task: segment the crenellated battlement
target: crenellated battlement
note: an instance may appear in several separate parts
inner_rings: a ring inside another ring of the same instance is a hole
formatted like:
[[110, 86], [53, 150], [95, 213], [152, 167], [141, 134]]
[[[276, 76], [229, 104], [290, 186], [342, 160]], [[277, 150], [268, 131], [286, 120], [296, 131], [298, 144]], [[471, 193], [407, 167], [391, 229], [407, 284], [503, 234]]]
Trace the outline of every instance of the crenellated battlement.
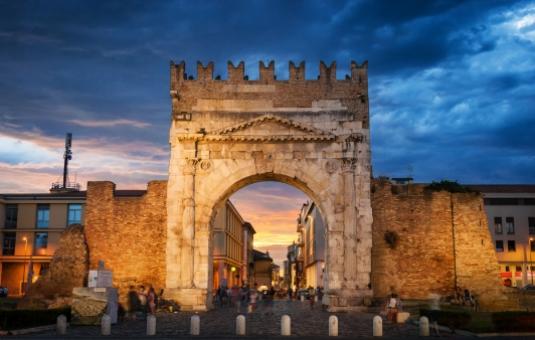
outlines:
[[[256, 115], [275, 114], [283, 114], [303, 115], [338, 114], [338, 120], [346, 119], [359, 122], [363, 128], [367, 128], [369, 120], [368, 103], [367, 62], [360, 64], [352, 60], [347, 75], [342, 79], [337, 79], [337, 62], [327, 64], [321, 60], [319, 64], [319, 75], [314, 79], [306, 79], [306, 61], [288, 62], [288, 79], [277, 79], [275, 61], [258, 62], [258, 79], [249, 80], [244, 60], [236, 64], [228, 60], [226, 79], [214, 73], [215, 66], [214, 62], [207, 63], [197, 62], [195, 75], [187, 74], [185, 61], [178, 63], [170, 62], [171, 84], [170, 91], [172, 106], [172, 114], [175, 121], [190, 122], [200, 118], [199, 113], [216, 113], [219, 119], [239, 113], [242, 119], [247, 115], [252, 120]], [[210, 128], [212, 119], [204, 119], [203, 128]], [[327, 121], [331, 119], [325, 115]]]
[[322, 83], [343, 82], [349, 82], [363, 84], [367, 85], [367, 74], [368, 62], [366, 61], [359, 65], [356, 61], [351, 61], [350, 66], [350, 74], [346, 74], [345, 79], [337, 79], [336, 66], [335, 60], [328, 66], [324, 61], [320, 61], [319, 68], [319, 74], [317, 79], [306, 79], [305, 72], [305, 61], [301, 61], [297, 66], [293, 61], [289, 61], [289, 80], [277, 80], [275, 72], [275, 63], [272, 59], [267, 65], [262, 61], [259, 62], [259, 76], [258, 80], [249, 80], [246, 74], [245, 65], [244, 61], [241, 61], [235, 66], [232, 61], [227, 61], [227, 79], [222, 81], [219, 76], [214, 79], [214, 62], [209, 62], [205, 67], [199, 60], [197, 63], [197, 76], [189, 75], [186, 72], [185, 62], [176, 63], [171, 60], [171, 78], [172, 84], [182, 83], [188, 81], [197, 81], [201, 82], [212, 81], [219, 81], [233, 84], [248, 83], [246, 82], [265, 84], [277, 82], [318, 82]]

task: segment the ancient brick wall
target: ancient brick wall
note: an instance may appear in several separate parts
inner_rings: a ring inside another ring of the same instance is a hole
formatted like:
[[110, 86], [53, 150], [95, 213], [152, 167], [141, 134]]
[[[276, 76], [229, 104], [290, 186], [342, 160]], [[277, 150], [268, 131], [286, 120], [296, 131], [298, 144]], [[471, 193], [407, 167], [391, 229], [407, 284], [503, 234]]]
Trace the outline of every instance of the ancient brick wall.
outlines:
[[[393, 290], [406, 299], [428, 299], [432, 293], [442, 296], [452, 295], [456, 285], [462, 288], [468, 288], [477, 296], [483, 308], [492, 309], [500, 305], [496, 302], [504, 299], [498, 277], [498, 265], [491, 237], [487, 227], [486, 217], [481, 196], [476, 193], [451, 193], [444, 191], [434, 192], [426, 190], [423, 185], [394, 186], [385, 181], [375, 181], [373, 185], [372, 201], [373, 219], [372, 276], [372, 287], [376, 297], [384, 297]], [[398, 235], [397, 242], [392, 247], [385, 239], [385, 234], [388, 230]]]
[[105, 266], [113, 271], [113, 280], [114, 286], [118, 287], [121, 301], [125, 302], [125, 295], [130, 285], [152, 285], [158, 290], [165, 287], [166, 214], [166, 199], [167, 181], [153, 181], [148, 184], [146, 194], [137, 197], [119, 196], [115, 195], [115, 185], [111, 182], [88, 182], [85, 221], [85, 232], [89, 250], [89, 263], [90, 269], [98, 268], [98, 260], [105, 260]]

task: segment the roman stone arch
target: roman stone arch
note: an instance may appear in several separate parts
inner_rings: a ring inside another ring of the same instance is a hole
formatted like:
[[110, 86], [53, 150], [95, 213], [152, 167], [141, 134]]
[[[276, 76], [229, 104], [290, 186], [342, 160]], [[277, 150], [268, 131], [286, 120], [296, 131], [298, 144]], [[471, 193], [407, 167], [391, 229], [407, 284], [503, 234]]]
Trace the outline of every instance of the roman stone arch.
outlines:
[[202, 310], [210, 308], [212, 257], [211, 224], [216, 206], [236, 190], [250, 183], [265, 180], [280, 181], [294, 186], [306, 193], [318, 205], [327, 228], [326, 280], [325, 288], [330, 310], [360, 308], [364, 298], [372, 294], [370, 283], [371, 253], [370, 159], [367, 90], [367, 64], [350, 63], [351, 75], [344, 80], [336, 80], [335, 62], [329, 67], [321, 62], [319, 80], [304, 80], [304, 62], [297, 67], [290, 62], [290, 79], [281, 81], [274, 78], [274, 61], [267, 66], [260, 62], [260, 80], [245, 80], [243, 62], [236, 68], [229, 61], [227, 81], [213, 79], [213, 63], [197, 65], [197, 80], [185, 75], [185, 63], [171, 63], [171, 93], [173, 114], [170, 131], [171, 152], [167, 196], [166, 296], [178, 301], [184, 309]]

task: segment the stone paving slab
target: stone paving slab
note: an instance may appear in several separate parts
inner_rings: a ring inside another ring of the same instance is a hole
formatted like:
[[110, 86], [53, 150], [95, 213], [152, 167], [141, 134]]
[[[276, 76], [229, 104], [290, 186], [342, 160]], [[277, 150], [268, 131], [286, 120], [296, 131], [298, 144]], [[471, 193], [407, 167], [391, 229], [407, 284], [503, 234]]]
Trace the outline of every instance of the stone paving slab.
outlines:
[[[246, 314], [246, 308], [241, 308], [241, 314], [246, 315], [248, 336], [258, 338], [280, 338], [280, 322], [282, 315], [289, 314], [292, 320], [292, 337], [323, 338], [328, 336], [328, 317], [333, 314], [323, 310], [317, 304], [312, 310], [308, 302], [292, 301], [276, 301], [270, 304], [261, 301], [256, 311]], [[208, 312], [199, 313], [201, 325], [201, 335], [194, 338], [240, 338], [235, 335], [235, 320], [238, 313], [236, 308], [226, 307], [220, 307]], [[157, 313], [157, 333], [156, 338], [189, 338], [190, 317], [196, 313], [182, 312], [178, 313]], [[358, 313], [336, 313], [339, 320], [339, 332], [340, 338], [365, 338], [372, 337], [372, 321], [374, 314], [370, 313]], [[107, 338], [138, 338], [145, 337], [146, 331], [146, 319], [127, 319], [122, 322], [112, 326], [112, 335]], [[59, 336], [53, 331], [47, 331], [29, 336], [25, 334], [24, 338], [91, 338], [100, 337], [100, 326], [70, 326], [66, 336]], [[397, 325], [383, 320], [383, 333], [385, 337], [418, 337], [418, 328], [412, 324]], [[445, 337], [451, 334], [440, 334]]]

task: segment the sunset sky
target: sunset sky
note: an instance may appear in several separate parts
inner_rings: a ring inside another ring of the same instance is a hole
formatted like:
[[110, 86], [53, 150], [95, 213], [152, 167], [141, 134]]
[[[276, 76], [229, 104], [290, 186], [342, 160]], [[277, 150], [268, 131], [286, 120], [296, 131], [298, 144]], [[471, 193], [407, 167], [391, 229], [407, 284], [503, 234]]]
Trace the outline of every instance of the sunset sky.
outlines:
[[282, 265], [282, 261], [286, 258], [287, 250], [287, 246], [297, 239], [296, 234], [298, 214], [302, 205], [309, 199], [304, 193], [297, 189], [284, 183], [274, 182], [259, 182], [245, 187], [232, 195], [230, 199], [245, 220], [251, 223], [256, 231], [254, 244], [255, 248], [264, 251], [268, 251], [277, 264]]
[[[226, 77], [226, 62], [244, 60], [249, 78], [256, 79], [258, 61], [275, 60], [277, 79], [288, 79], [288, 62], [305, 60], [308, 79], [316, 79], [319, 60], [337, 61], [338, 78], [344, 78], [351, 60], [369, 61], [369, 77], [373, 175], [401, 176], [412, 175], [419, 182], [450, 178], [466, 183], [535, 183], [535, 57], [535, 1], [429, 1], [425, 0], [387, 1], [370, 0], [332, 1], [0, 1], [0, 192], [44, 192], [61, 174], [64, 134], [71, 131], [74, 135], [72, 173], [81, 184], [89, 180], [113, 180], [119, 188], [144, 188], [148, 179], [166, 179], [168, 163], [168, 132], [170, 117], [169, 80], [169, 60], [185, 60], [189, 74], [193, 73], [197, 60], [216, 62], [215, 73]], [[251, 220], [258, 232], [257, 244], [275, 253], [276, 244], [290, 241], [298, 211], [306, 197], [289, 186], [260, 183], [236, 193], [232, 198], [246, 219]]]

